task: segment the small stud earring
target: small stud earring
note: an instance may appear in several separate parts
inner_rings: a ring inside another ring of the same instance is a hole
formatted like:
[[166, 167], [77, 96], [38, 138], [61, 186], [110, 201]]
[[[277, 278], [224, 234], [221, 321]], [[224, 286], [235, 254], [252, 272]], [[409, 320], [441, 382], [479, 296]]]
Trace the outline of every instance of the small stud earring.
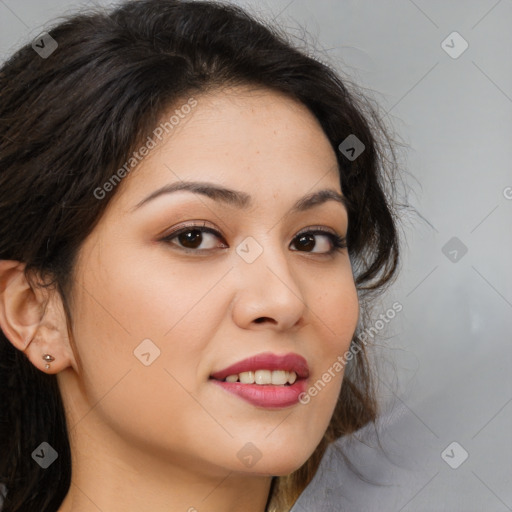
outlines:
[[[55, 359], [54, 357], [49, 354], [44, 354], [42, 357], [45, 361], [50, 362], [54, 361]], [[50, 364], [46, 364], [45, 367], [47, 369], [51, 368], [50, 367]]]

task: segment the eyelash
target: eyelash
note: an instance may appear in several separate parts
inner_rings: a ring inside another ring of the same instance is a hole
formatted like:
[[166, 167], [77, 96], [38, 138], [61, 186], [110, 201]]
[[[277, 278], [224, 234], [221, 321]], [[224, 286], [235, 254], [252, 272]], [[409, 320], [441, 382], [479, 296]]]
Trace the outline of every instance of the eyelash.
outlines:
[[[316, 253], [311, 251], [304, 251], [296, 250], [296, 252], [303, 252], [320, 255], [330, 256], [337, 252], [340, 252], [347, 247], [347, 241], [345, 237], [336, 234], [318, 227], [312, 227], [298, 233], [293, 240], [297, 240], [304, 235], [320, 235], [327, 236], [332, 244], [332, 248], [328, 251], [320, 253]], [[198, 231], [202, 233], [210, 233], [221, 239], [223, 238], [218, 231], [206, 226], [205, 224], [201, 225], [194, 224], [178, 229], [160, 240], [169, 243], [175, 238], [182, 234], [193, 231]], [[173, 244], [186, 253], [195, 253], [209, 251], [214, 249], [192, 249]]]

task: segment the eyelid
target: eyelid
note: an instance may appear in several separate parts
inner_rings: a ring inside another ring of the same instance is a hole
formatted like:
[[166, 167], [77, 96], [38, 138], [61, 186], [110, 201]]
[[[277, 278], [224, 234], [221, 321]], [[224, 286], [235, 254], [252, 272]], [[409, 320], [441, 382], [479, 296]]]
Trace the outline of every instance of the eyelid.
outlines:
[[294, 238], [304, 233], [308, 233], [313, 231], [320, 231], [324, 233], [330, 233], [335, 235], [339, 235], [338, 234], [334, 229], [324, 226], [320, 225], [312, 225], [314, 226], [309, 226], [305, 228], [304, 228], [297, 233]]
[[162, 238], [167, 239], [176, 236], [181, 230], [186, 229], [198, 229], [200, 228], [211, 233], [222, 236], [219, 230], [215, 227], [204, 220], [198, 221], [186, 221], [175, 226], [165, 231], [161, 236]]
[[[185, 223], [181, 225], [179, 224], [172, 229], [168, 234], [165, 234], [167, 231], [161, 236], [164, 238], [168, 238], [172, 236], [176, 236], [181, 230], [186, 228], [190, 229], [201, 228], [205, 228], [204, 230], [211, 233], [222, 236], [220, 230], [212, 225], [208, 225], [208, 221], [198, 221], [203, 223], [202, 224], [198, 224], [193, 221], [189, 221], [193, 223], [189, 224]], [[323, 225], [312, 225], [304, 228], [295, 234], [294, 239], [304, 233], [308, 233], [316, 230], [335, 235], [339, 236], [344, 237], [344, 235], [339, 235], [336, 230], [330, 228]]]
[[[333, 247], [328, 251], [323, 252], [305, 251], [294, 250], [294, 252], [304, 252], [307, 254], [313, 254], [327, 256], [332, 256], [338, 251], [347, 248], [347, 243], [346, 236], [338, 234], [336, 230], [322, 225], [313, 225], [304, 228], [295, 234], [290, 243], [291, 244], [303, 234], [323, 235], [329, 238]], [[229, 246], [218, 229], [207, 225], [207, 221], [202, 221], [202, 225], [190, 220], [191, 223], [185, 223], [176, 227], [168, 234], [163, 236], [160, 240], [169, 243], [175, 238], [184, 232], [196, 230], [212, 234], [218, 238], [222, 239], [226, 246], [220, 248], [229, 248]], [[185, 252], [201, 254], [207, 253], [215, 249], [194, 249], [181, 247], [177, 244], [173, 244]]]

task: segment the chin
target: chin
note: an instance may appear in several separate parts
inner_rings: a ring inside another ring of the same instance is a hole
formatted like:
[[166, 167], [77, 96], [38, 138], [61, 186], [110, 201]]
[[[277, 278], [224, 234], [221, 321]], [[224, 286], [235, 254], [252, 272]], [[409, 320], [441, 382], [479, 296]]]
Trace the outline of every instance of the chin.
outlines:
[[295, 457], [292, 457], [288, 452], [288, 456], [284, 457], [276, 456], [264, 458], [260, 459], [252, 468], [248, 468], [247, 471], [253, 475], [262, 476], [285, 476], [290, 474], [299, 469], [309, 458], [312, 452], [305, 455], [304, 457], [302, 453], [297, 453]]

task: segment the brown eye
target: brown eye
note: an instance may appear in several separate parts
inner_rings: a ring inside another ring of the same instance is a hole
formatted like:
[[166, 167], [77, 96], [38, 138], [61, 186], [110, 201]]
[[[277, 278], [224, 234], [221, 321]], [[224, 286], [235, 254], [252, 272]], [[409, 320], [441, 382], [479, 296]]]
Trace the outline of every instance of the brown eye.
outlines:
[[295, 245], [299, 251], [323, 254], [331, 254], [346, 247], [346, 239], [332, 232], [321, 229], [317, 229], [301, 233], [296, 237], [293, 245]]
[[[219, 232], [204, 225], [197, 226], [191, 225], [176, 230], [161, 240], [185, 251], [195, 252], [200, 253], [219, 248], [227, 248], [228, 246]], [[317, 254], [330, 255], [347, 247], [345, 238], [340, 236], [335, 233], [321, 229], [311, 229], [297, 235], [291, 245], [296, 247], [297, 251]]]
[[308, 234], [304, 235], [302, 235], [298, 238], [297, 239], [296, 246], [307, 251], [311, 250], [315, 247], [316, 243], [314, 235]]
[[177, 236], [180, 243], [185, 247], [195, 249], [201, 244], [202, 240], [202, 235], [201, 230], [195, 229], [193, 230], [189, 230], [178, 235]]
[[203, 226], [189, 226], [176, 230], [161, 240], [164, 241], [183, 249], [195, 251], [199, 252], [227, 246], [226, 244], [220, 244], [215, 240], [223, 240], [221, 235], [216, 230]]

